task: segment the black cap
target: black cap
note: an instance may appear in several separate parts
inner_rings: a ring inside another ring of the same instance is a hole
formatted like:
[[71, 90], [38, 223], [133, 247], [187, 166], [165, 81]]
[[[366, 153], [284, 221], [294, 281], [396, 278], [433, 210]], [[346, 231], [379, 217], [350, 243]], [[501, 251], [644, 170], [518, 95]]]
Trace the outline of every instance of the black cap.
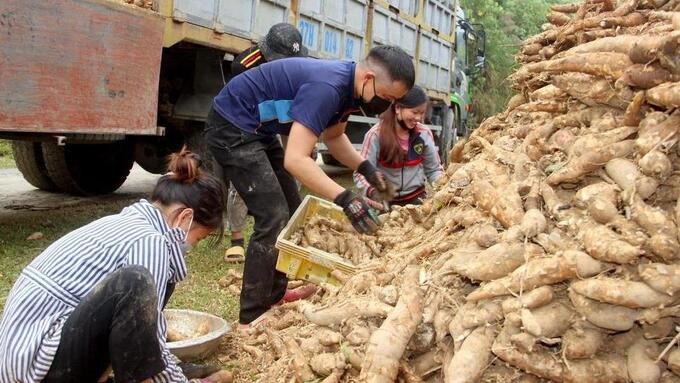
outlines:
[[260, 41], [259, 46], [266, 60], [271, 61], [283, 58], [292, 57], [303, 57], [307, 56], [308, 52], [307, 48], [302, 45], [302, 37], [299, 31], [293, 25], [286, 23], [278, 23], [271, 27], [266, 36]]

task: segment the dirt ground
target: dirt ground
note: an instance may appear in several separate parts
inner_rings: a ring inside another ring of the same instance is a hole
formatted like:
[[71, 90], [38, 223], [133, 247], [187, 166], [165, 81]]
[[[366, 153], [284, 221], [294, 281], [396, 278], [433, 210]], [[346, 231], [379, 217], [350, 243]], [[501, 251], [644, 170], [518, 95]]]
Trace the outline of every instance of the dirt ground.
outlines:
[[[0, 168], [0, 311], [14, 282], [21, 271], [30, 261], [55, 240], [72, 230], [102, 216], [115, 213], [132, 202], [149, 195], [158, 177], [134, 166], [126, 183], [116, 192], [106, 196], [90, 197], [78, 197], [40, 191], [26, 182], [16, 168]], [[227, 265], [223, 260], [224, 250], [229, 247], [229, 239], [215, 246], [201, 243], [186, 257], [190, 276], [178, 286], [169, 303], [169, 308], [186, 308], [208, 312], [223, 317], [235, 328], [238, 309], [238, 291], [231, 291], [219, 283], [231, 268], [241, 272], [242, 265]], [[218, 352], [205, 361], [233, 371], [237, 382], [253, 382], [258, 369], [251, 355], [237, 353], [235, 345], [242, 340], [232, 332], [223, 339]], [[324, 171], [346, 187], [352, 184], [350, 173], [347, 169], [323, 165]], [[31, 239], [36, 233], [40, 233], [39, 238]]]

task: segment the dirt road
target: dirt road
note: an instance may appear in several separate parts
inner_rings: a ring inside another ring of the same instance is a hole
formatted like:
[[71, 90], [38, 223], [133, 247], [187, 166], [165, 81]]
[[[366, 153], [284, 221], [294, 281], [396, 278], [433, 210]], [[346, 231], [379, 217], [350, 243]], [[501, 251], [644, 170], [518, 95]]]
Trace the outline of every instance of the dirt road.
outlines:
[[114, 193], [105, 196], [87, 197], [70, 196], [65, 194], [45, 192], [37, 189], [24, 180], [20, 172], [15, 168], [0, 169], [0, 223], [9, 223], [14, 218], [30, 212], [54, 210], [77, 206], [84, 206], [119, 200], [133, 200], [147, 196], [150, 192], [159, 176], [147, 172], [135, 164], [130, 175], [122, 187]]
[[[79, 207], [109, 202], [127, 200], [131, 201], [148, 196], [159, 176], [147, 172], [135, 164], [128, 178], [121, 188], [109, 195], [93, 197], [80, 197], [42, 191], [37, 189], [24, 180], [20, 172], [15, 168], [0, 169], [0, 224], [8, 223], [24, 214], [75, 207]], [[349, 173], [349, 169], [323, 165], [322, 168], [331, 176], [337, 176]]]

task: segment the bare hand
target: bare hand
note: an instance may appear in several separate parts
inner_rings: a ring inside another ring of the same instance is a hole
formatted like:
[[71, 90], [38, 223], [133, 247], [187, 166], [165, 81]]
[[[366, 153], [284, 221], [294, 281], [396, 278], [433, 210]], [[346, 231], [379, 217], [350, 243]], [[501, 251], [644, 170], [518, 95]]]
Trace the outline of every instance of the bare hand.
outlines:
[[201, 380], [204, 382], [217, 383], [231, 383], [233, 380], [233, 374], [230, 372], [225, 370], [221, 370], [221, 371], [216, 372]]

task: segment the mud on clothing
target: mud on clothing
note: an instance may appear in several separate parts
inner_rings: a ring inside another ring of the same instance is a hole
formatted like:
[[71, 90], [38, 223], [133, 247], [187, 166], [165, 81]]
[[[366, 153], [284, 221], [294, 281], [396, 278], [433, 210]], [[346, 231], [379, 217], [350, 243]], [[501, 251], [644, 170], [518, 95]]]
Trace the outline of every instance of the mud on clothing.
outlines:
[[355, 64], [351, 62], [302, 58], [278, 59], [248, 70], [232, 79], [215, 98], [207, 120], [206, 141], [218, 163], [222, 166], [224, 177], [232, 183], [255, 219], [254, 230], [247, 248], [240, 304], [239, 322], [243, 324], [252, 322], [283, 297], [287, 284], [286, 276], [275, 269], [277, 252], [274, 246], [277, 236], [301, 202], [294, 178], [285, 170], [283, 150], [276, 134], [288, 135], [293, 121], [299, 122], [318, 136], [328, 127], [347, 120], [349, 114], [357, 109], [353, 96]]
[[137, 383], [155, 375], [165, 367], [157, 338], [156, 308], [158, 300], [152, 275], [144, 266], [131, 265], [123, 267], [109, 274], [95, 286], [89, 294], [83, 298], [64, 324], [60, 344], [50, 369], [43, 383], [67, 383], [96, 382], [109, 365], [113, 366], [116, 383]]
[[[434, 183], [443, 173], [443, 168], [435, 144], [432, 132], [422, 124], [418, 124], [410, 133], [406, 150], [406, 157], [403, 161], [395, 163], [389, 163], [378, 158], [380, 153], [380, 134], [381, 124], [377, 123], [367, 132], [364, 138], [361, 155], [375, 165], [396, 188], [397, 194], [392, 202], [410, 201], [424, 195], [426, 182]], [[354, 177], [355, 184], [367, 195], [371, 187], [362, 175], [355, 172]]]
[[246, 253], [240, 302], [239, 323], [248, 324], [267, 311], [274, 304], [281, 300], [287, 288], [287, 279], [285, 274], [275, 270], [278, 254], [274, 246], [278, 235], [301, 202], [295, 180], [283, 167], [284, 152], [279, 140], [275, 135], [265, 136], [244, 132], [220, 116], [215, 110], [210, 110], [207, 121], [206, 140], [216, 161], [222, 166], [224, 178], [231, 180], [238, 194], [242, 197], [255, 221], [253, 231]]
[[346, 61], [303, 58], [288, 58], [266, 63], [242, 73], [229, 81], [213, 101], [213, 107], [220, 116], [243, 131], [254, 134], [270, 136], [278, 134], [288, 135], [293, 121], [297, 121], [314, 132], [318, 136], [328, 127], [347, 120], [351, 112], [358, 110], [355, 104], [353, 90], [355, 63]]
[[[159, 210], [144, 199], [122, 210], [119, 214], [104, 217], [67, 234], [49, 246], [23, 270], [8, 296], [0, 324], [0, 382], [41, 382], [50, 369], [61, 342], [62, 332], [71, 315], [103, 279], [122, 268], [133, 266], [144, 267], [150, 274], [155, 290], [155, 297], [165, 297], [168, 283], [175, 283], [185, 279], [187, 272], [180, 245], [184, 240], [185, 232], [178, 228], [171, 229], [164, 220]], [[165, 344], [166, 323], [162, 313], [162, 299], [156, 299], [157, 304], [153, 311], [157, 325], [154, 343], [158, 345], [156, 351], [161, 359], [153, 365], [160, 366], [152, 380], [156, 382], [187, 382], [181, 370], [174, 362]]]

